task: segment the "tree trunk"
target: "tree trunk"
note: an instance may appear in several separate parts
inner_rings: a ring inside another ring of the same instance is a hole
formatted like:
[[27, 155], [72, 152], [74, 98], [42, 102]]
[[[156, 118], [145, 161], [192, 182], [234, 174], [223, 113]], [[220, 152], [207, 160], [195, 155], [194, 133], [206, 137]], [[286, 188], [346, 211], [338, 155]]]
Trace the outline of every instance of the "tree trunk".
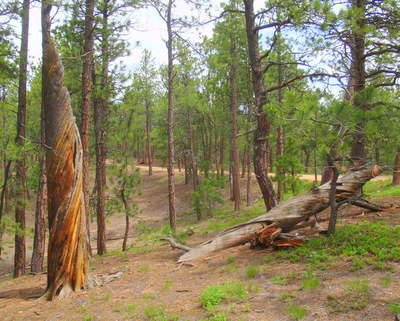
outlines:
[[63, 85], [63, 69], [60, 58], [50, 36], [50, 13], [51, 7], [46, 2], [42, 2], [43, 63], [43, 78], [46, 85], [43, 89], [46, 143], [48, 147], [46, 157], [46, 165], [48, 181], [48, 203], [49, 231], [47, 293], [47, 297], [50, 301], [56, 297], [64, 297], [72, 291], [77, 291], [86, 287], [88, 266], [87, 236], [85, 225], [85, 211], [83, 189], [82, 149], [79, 132], [73, 115], [68, 91]]
[[306, 175], [309, 171], [308, 168], [309, 170], [310, 164], [310, 158], [311, 154], [309, 150], [306, 147], [304, 150], [305, 159], [304, 157], [304, 173], [306, 173]]
[[21, 39], [19, 71], [18, 100], [17, 129], [16, 143], [20, 146], [21, 150], [20, 157], [16, 162], [16, 197], [15, 220], [17, 227], [15, 235], [14, 275], [15, 278], [25, 274], [26, 255], [25, 234], [26, 181], [25, 158], [23, 150], [25, 136], [26, 114], [26, 109], [27, 99], [26, 95], [27, 77], [28, 55], [29, 18], [29, 12], [30, 0], [24, 0], [21, 18], [22, 18]]
[[125, 214], [125, 230], [122, 248], [122, 251], [126, 251], [127, 249], [127, 243], [129, 232], [130, 223], [129, 220], [129, 206], [125, 197], [124, 191], [122, 191], [121, 194], [121, 198], [123, 202], [124, 206]]
[[168, 187], [169, 209], [169, 216], [170, 226], [172, 231], [176, 231], [175, 185], [174, 176], [174, 159], [175, 155], [174, 136], [173, 128], [174, 126], [174, 77], [173, 54], [173, 42], [172, 19], [171, 15], [173, 0], [169, 0], [168, 2], [166, 22], [167, 24], [168, 42], [167, 40], [168, 60], [168, 122]]
[[96, 209], [97, 215], [97, 252], [100, 256], [106, 253], [106, 232], [105, 217], [106, 181], [106, 170], [107, 150], [106, 146], [107, 134], [106, 124], [108, 115], [109, 95], [109, 28], [108, 21], [109, 15], [108, 6], [110, 0], [105, 0], [104, 7], [102, 14], [102, 22], [103, 24], [101, 49], [102, 57], [102, 75], [100, 85], [100, 89], [99, 98], [95, 107], [95, 125], [96, 147], [96, 178], [97, 200], [97, 205]]
[[244, 178], [246, 175], [246, 170], [248, 154], [247, 151], [249, 150], [246, 148], [245, 147], [243, 151], [242, 162], [242, 167], [241, 178]]
[[224, 136], [222, 133], [221, 136], [219, 148], [219, 153], [220, 171], [220, 176], [223, 177], [224, 177], [224, 151], [225, 153], [224, 144]]
[[253, 159], [255, 175], [261, 191], [266, 209], [269, 210], [276, 206], [277, 201], [273, 186], [271, 181], [265, 172], [264, 159], [264, 155], [266, 151], [266, 138], [269, 133], [269, 121], [264, 110], [264, 105], [267, 103], [263, 72], [259, 52], [259, 36], [255, 26], [255, 18], [253, 0], [244, 0], [245, 9], [246, 29], [249, 58], [251, 67], [253, 88], [255, 96], [256, 116], [256, 122], [257, 126], [254, 135], [254, 152]]
[[[360, 16], [360, 18], [355, 21], [355, 25], [351, 31], [351, 43], [350, 47], [351, 55], [350, 78], [349, 82], [350, 86], [350, 102], [353, 103], [356, 108], [364, 110], [364, 102], [360, 101], [360, 99], [355, 99], [355, 96], [359, 94], [365, 87], [366, 78], [365, 63], [365, 20], [366, 0], [351, 0], [352, 8], [357, 11]], [[366, 162], [365, 135], [364, 129], [365, 127], [365, 122], [361, 119], [357, 124], [355, 130], [352, 135], [353, 140], [351, 148], [351, 156], [355, 165], [358, 166]]]
[[246, 202], [247, 206], [250, 206], [251, 204], [250, 196], [251, 194], [251, 168], [250, 149], [250, 141], [248, 141], [247, 152], [247, 171], [246, 190]]
[[[31, 262], [31, 271], [34, 273], [39, 273], [43, 272], [43, 267], [45, 248], [45, 241], [46, 229], [45, 216], [47, 212], [47, 185], [46, 164], [45, 159], [43, 156], [40, 161], [40, 166], [39, 183], [35, 214], [35, 222], [34, 241]], [[42, 139], [43, 143], [45, 141], [44, 128], [44, 119], [42, 119], [42, 130], [43, 134]]]
[[89, 144], [90, 108], [92, 104], [92, 90], [93, 56], [94, 40], [93, 36], [94, 28], [94, 12], [95, 0], [85, 0], [85, 20], [84, 43], [84, 52], [82, 64], [82, 111], [81, 126], [80, 130], [82, 143], [83, 155], [83, 189], [85, 202], [86, 224], [88, 244], [89, 253], [91, 254], [90, 229], [90, 208], [89, 204], [90, 198], [89, 183], [90, 155]]
[[4, 231], [3, 228], [3, 223], [2, 221], [4, 209], [5, 208], [6, 196], [7, 187], [10, 175], [10, 169], [12, 162], [11, 160], [7, 160], [9, 161], [5, 162], [4, 169], [4, 176], [2, 188], [0, 196], [0, 256], [1, 258], [2, 250], [2, 239]]
[[392, 185], [400, 185], [400, 147], [398, 147], [396, 154], [395, 162], [394, 166], [393, 173]]
[[[295, 196], [273, 208], [271, 211], [246, 223], [234, 226], [222, 232], [213, 239], [207, 241], [190, 250], [179, 258], [178, 262], [183, 262], [205, 257], [214, 252], [253, 241], [259, 238], [263, 233], [267, 232], [265, 241], [269, 240], [269, 244], [280, 245], [278, 238], [282, 232], [288, 232], [296, 228], [300, 222], [307, 221], [310, 217], [316, 215], [330, 206], [329, 194], [331, 189], [330, 182], [314, 189], [306, 194]], [[380, 174], [382, 170], [379, 166], [375, 165], [367, 169], [363, 169], [358, 171], [350, 171], [338, 179], [335, 194], [335, 200], [338, 202], [349, 200], [356, 195], [361, 188], [366, 182]]]
[[146, 98], [146, 104], [145, 102], [146, 108], [146, 145], [148, 161], [148, 175], [151, 176], [152, 176], [152, 157], [151, 138], [150, 134], [151, 132], [151, 118], [150, 103], [149, 103]]
[[276, 168], [277, 176], [277, 194], [278, 200], [279, 202], [283, 200], [284, 198], [285, 186], [284, 182], [285, 174], [285, 169], [283, 165], [281, 164], [284, 151], [284, 130], [282, 125], [279, 125], [277, 129], [276, 155], [276, 158], [278, 162], [279, 160], [279, 164]]
[[230, 72], [231, 106], [231, 154], [232, 160], [231, 164], [232, 182], [232, 193], [234, 204], [234, 210], [239, 211], [241, 206], [240, 191], [240, 163], [239, 152], [237, 144], [238, 126], [237, 116], [238, 104], [237, 72], [237, 63], [236, 50], [237, 52], [234, 36], [231, 39], [231, 44], [230, 53], [232, 62], [230, 68], [231, 68]]

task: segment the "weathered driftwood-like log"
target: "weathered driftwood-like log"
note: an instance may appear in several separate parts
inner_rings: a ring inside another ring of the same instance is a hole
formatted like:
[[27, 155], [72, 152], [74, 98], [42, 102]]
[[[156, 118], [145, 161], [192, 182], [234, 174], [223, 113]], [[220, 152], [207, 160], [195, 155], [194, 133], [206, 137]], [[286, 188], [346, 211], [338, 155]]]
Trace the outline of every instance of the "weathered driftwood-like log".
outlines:
[[49, 25], [49, 19], [50, 7], [44, 3], [42, 10], [44, 31], [43, 52], [43, 68], [44, 90], [43, 97], [45, 121], [46, 145], [48, 149], [46, 156], [46, 165], [48, 177], [48, 201], [49, 233], [47, 299], [51, 300], [56, 297], [64, 297], [70, 292], [85, 288], [87, 284], [88, 258], [87, 243], [85, 229], [85, 210], [82, 186], [83, 175], [82, 170], [82, 148], [78, 129], [72, 112], [69, 93], [63, 83], [63, 67], [56, 49], [50, 38]]
[[[228, 229], [219, 234], [215, 238], [203, 243], [188, 251], [179, 258], [178, 262], [183, 262], [192, 260], [207, 256], [213, 252], [242, 244], [256, 240], [261, 240], [265, 245], [267, 237], [269, 240], [269, 244], [280, 246], [291, 242], [292, 246], [300, 243], [296, 240], [276, 240], [281, 232], [288, 232], [296, 228], [297, 223], [306, 221], [312, 216], [317, 214], [329, 207], [329, 192], [331, 187], [329, 182], [316, 188], [305, 194], [295, 196], [277, 206], [267, 213], [252, 220], [246, 223], [235, 226]], [[375, 165], [372, 167], [349, 171], [337, 180], [335, 197], [337, 202], [341, 202], [352, 198], [358, 194], [361, 188], [366, 182], [380, 174], [382, 170], [379, 166]]]

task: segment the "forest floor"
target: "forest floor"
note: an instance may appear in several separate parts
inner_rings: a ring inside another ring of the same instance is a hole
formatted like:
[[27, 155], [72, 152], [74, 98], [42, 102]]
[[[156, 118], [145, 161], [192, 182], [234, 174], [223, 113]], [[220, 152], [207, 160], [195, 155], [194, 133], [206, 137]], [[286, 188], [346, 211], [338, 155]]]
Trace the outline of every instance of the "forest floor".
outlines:
[[[341, 211], [338, 233], [333, 238], [315, 237], [296, 250], [251, 249], [246, 245], [219, 252], [192, 265], [177, 265], [176, 260], [182, 252], [172, 249], [159, 239], [169, 233], [168, 223], [167, 178], [164, 168], [154, 168], [154, 175], [149, 177], [142, 166], [141, 196], [137, 200], [141, 212], [133, 219], [129, 242], [130, 248], [125, 252], [120, 251], [124, 226], [124, 215], [116, 214], [108, 218], [107, 242], [108, 254], [102, 257], [94, 256], [90, 263], [90, 274], [105, 275], [123, 271], [122, 277], [101, 287], [94, 288], [61, 301], [49, 302], [38, 299], [46, 287], [46, 275], [28, 275], [13, 280], [10, 274], [12, 263], [12, 239], [8, 239], [6, 254], [0, 262], [0, 320], [22, 320], [73, 321], [83, 320], [190, 321], [270, 321], [287, 321], [294, 320], [315, 321], [340, 321], [357, 320], [394, 321], [394, 313], [400, 313], [400, 227], [400, 209], [385, 212], [371, 213], [349, 206]], [[246, 221], [264, 213], [263, 207], [254, 179], [252, 190], [252, 205], [237, 213], [232, 212], [232, 205], [229, 201], [214, 211], [212, 216], [197, 223], [190, 207], [191, 186], [184, 184], [183, 173], [176, 172], [176, 186], [178, 221], [177, 237], [188, 245], [195, 245], [214, 236], [226, 227]], [[387, 186], [387, 181], [380, 179], [370, 183], [365, 189], [375, 202], [400, 204], [400, 190]], [[95, 224], [92, 222], [92, 244], [95, 254]], [[28, 226], [32, 226], [33, 221], [31, 215], [28, 219]], [[313, 230], [309, 228], [299, 233], [309, 233]], [[223, 198], [229, 198], [227, 189]], [[246, 190], [244, 178], [242, 191]], [[327, 212], [320, 217], [327, 217]]]

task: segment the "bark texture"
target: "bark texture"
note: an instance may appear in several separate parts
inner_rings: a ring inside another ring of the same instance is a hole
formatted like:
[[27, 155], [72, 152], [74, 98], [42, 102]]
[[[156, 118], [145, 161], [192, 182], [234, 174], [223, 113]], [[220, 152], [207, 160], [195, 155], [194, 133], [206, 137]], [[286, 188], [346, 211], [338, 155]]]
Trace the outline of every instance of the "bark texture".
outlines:
[[[20, 158], [16, 162], [16, 198], [15, 221], [18, 226], [15, 236], [14, 274], [14, 277], [19, 277], [25, 273], [26, 250], [25, 239], [25, 223], [26, 181], [25, 159], [23, 151]], [[18, 98], [17, 131], [16, 143], [22, 148], [24, 147], [26, 116], [27, 94], [26, 96], [27, 78], [28, 54], [29, 20], [29, 14], [30, 0], [23, 0], [22, 16], [21, 41], [20, 54], [19, 75]]]
[[82, 161], [83, 155], [79, 132], [73, 115], [68, 91], [63, 85], [64, 72], [60, 57], [50, 37], [50, 6], [42, 2], [43, 58], [43, 78], [46, 85], [43, 89], [45, 122], [46, 144], [49, 148], [46, 155], [46, 166], [48, 178], [48, 202], [49, 232], [47, 291], [46, 295], [49, 300], [68, 295], [71, 291], [75, 291], [85, 288], [87, 283], [88, 257], [85, 223], [85, 208], [83, 190], [83, 174]]
[[232, 168], [232, 194], [234, 202], [234, 210], [236, 211], [240, 210], [241, 205], [240, 190], [240, 174], [239, 170], [240, 164], [239, 151], [237, 142], [238, 128], [237, 111], [238, 113], [238, 97], [237, 74], [237, 62], [236, 45], [234, 35], [231, 38], [231, 45], [230, 52], [232, 63], [231, 61], [230, 72], [231, 108], [231, 146]]
[[90, 109], [92, 102], [92, 81], [93, 59], [93, 52], [94, 42], [93, 38], [94, 10], [94, 0], [85, 0], [85, 17], [84, 46], [84, 50], [82, 70], [82, 110], [81, 129], [80, 127], [83, 153], [83, 188], [85, 201], [86, 224], [88, 239], [88, 246], [89, 252], [91, 252], [90, 237], [90, 221], [89, 216], [90, 212], [89, 201], [90, 197], [89, 184], [89, 166], [90, 162], [89, 139]]
[[177, 230], [176, 229], [176, 219], [175, 190], [174, 167], [175, 157], [174, 134], [173, 128], [174, 126], [174, 83], [173, 48], [173, 42], [172, 19], [171, 13], [173, 4], [173, 0], [169, 0], [167, 8], [166, 20], [168, 36], [167, 46], [168, 54], [168, 114], [167, 118], [168, 126], [168, 188], [169, 210], [169, 216], [170, 226], [173, 231]]
[[[295, 229], [297, 224], [304, 221], [307, 221], [310, 217], [319, 213], [330, 206], [330, 199], [329, 194], [331, 190], [330, 182], [316, 188], [305, 194], [293, 197], [277, 206], [267, 213], [248, 222], [230, 228], [221, 233], [216, 237], [197, 246], [181, 256], [178, 261], [183, 262], [205, 257], [216, 251], [254, 241], [255, 239], [264, 238], [263, 242], [265, 245], [266, 238], [270, 238], [270, 244], [281, 245], [283, 241], [274, 242], [281, 234], [281, 232], [287, 232]], [[375, 165], [371, 167], [349, 172], [337, 180], [335, 191], [335, 201], [339, 202], [350, 199], [357, 194], [360, 189], [366, 182], [380, 174], [382, 170], [379, 166]]]
[[264, 110], [264, 106], [267, 102], [266, 93], [264, 82], [263, 68], [262, 68], [259, 50], [259, 36], [255, 26], [255, 17], [253, 0], [244, 0], [245, 9], [246, 29], [249, 57], [252, 74], [252, 83], [255, 96], [256, 118], [257, 127], [254, 133], [254, 152], [253, 159], [255, 175], [264, 199], [266, 209], [269, 210], [277, 205], [277, 199], [271, 181], [265, 172], [265, 156], [267, 149], [267, 145], [266, 143], [270, 128], [270, 122]]

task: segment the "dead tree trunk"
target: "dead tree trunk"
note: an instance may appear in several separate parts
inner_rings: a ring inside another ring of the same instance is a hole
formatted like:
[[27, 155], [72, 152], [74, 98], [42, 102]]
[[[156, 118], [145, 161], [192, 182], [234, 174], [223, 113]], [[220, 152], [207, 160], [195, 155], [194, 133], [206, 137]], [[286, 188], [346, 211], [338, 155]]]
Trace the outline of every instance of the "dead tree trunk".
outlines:
[[[296, 228], [297, 224], [301, 222], [306, 221], [312, 216], [317, 214], [329, 207], [330, 203], [329, 196], [331, 189], [330, 182], [316, 188], [305, 194], [293, 197], [275, 207], [269, 212], [250, 221], [230, 228], [221, 233], [213, 239], [205, 242], [192, 249], [180, 257], [178, 261], [181, 262], [188, 261], [204, 257], [216, 251], [250, 242], [260, 237], [264, 237], [264, 245], [269, 237], [269, 244], [279, 245], [279, 241], [275, 241], [282, 232], [288, 232]], [[380, 174], [382, 170], [379, 166], [375, 165], [371, 167], [349, 172], [338, 179], [335, 194], [335, 201], [339, 203], [350, 199], [357, 194], [360, 189], [366, 182]]]
[[83, 155], [79, 132], [73, 115], [68, 91], [63, 85], [64, 72], [61, 60], [50, 36], [50, 14], [51, 6], [44, 1], [42, 5], [43, 60], [43, 78], [46, 85], [43, 89], [46, 143], [48, 147], [46, 158], [46, 164], [48, 179], [48, 210], [50, 235], [49, 236], [48, 259], [47, 297], [50, 301], [56, 297], [64, 297], [72, 291], [77, 291], [86, 287], [87, 281], [88, 262], [87, 237], [85, 225], [85, 211], [83, 189], [83, 182], [82, 161]]

